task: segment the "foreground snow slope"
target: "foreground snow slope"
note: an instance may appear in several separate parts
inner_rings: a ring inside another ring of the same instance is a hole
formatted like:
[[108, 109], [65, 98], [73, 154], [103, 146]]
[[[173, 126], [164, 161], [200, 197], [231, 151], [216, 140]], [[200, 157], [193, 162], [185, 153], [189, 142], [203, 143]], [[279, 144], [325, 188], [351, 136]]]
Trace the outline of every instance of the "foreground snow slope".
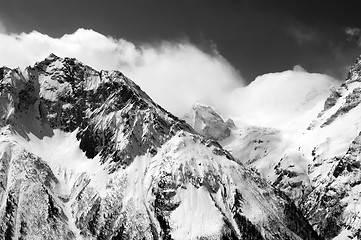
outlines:
[[138, 86], [118, 71], [97, 71], [71, 58], [62, 59], [51, 54], [47, 59], [22, 72], [18, 69], [0, 68], [0, 128], [0, 218], [0, 238], [9, 239], [320, 239], [297, 208], [282, 194], [267, 183], [259, 175], [240, 164], [216, 142], [205, 139], [196, 133], [188, 124], [169, 113], [152, 101]]

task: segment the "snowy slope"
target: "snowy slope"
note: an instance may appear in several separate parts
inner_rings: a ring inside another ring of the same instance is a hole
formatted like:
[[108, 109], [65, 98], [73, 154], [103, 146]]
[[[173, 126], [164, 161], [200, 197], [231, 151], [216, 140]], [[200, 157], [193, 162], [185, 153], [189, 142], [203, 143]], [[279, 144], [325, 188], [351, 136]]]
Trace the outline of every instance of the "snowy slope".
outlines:
[[[361, 56], [351, 69], [345, 82], [339, 87], [332, 87], [329, 94], [325, 95], [324, 85], [313, 85], [314, 98], [306, 98], [311, 93], [305, 92], [290, 96], [284, 94], [274, 97], [267, 95], [264, 104], [264, 109], [255, 106], [258, 116], [253, 115], [251, 110], [240, 118], [235, 120], [237, 127], [233, 128], [229, 137], [220, 142], [238, 161], [253, 168], [269, 181], [272, 185], [278, 188], [292, 199], [296, 205], [302, 209], [304, 215], [319, 234], [326, 239], [361, 239], [360, 213], [361, 205], [359, 199], [361, 194], [360, 181], [360, 152], [361, 86]], [[249, 86], [250, 88], [265, 89], [273, 89], [264, 81], [268, 76], [263, 76]], [[284, 85], [287, 73], [281, 73], [279, 82]], [[288, 87], [279, 86], [280, 89]], [[307, 80], [305, 84], [310, 84]]]
[[1, 120], [0, 149], [0, 217], [5, 220], [0, 223], [0, 238], [11, 239], [218, 239], [320, 239], [299, 211], [282, 193], [272, 187], [256, 173], [240, 164], [216, 142], [206, 139], [199, 135], [186, 123], [171, 114], [152, 101], [150, 97], [122, 73], [114, 71], [97, 71], [71, 58], [62, 59], [53, 55], [25, 70], [0, 68], [0, 106]]
[[[330, 238], [338, 236], [338, 239], [356, 239], [360, 238], [360, 223], [358, 219], [361, 217], [360, 212], [361, 206], [358, 200], [361, 193], [359, 186], [360, 173], [359, 169], [360, 161], [360, 127], [361, 111], [359, 90], [361, 87], [361, 60], [359, 57], [353, 66], [350, 70], [347, 78], [340, 88], [333, 91], [333, 92], [325, 102], [324, 108], [310, 125], [303, 141], [308, 143], [299, 149], [312, 160], [309, 166], [309, 175], [313, 186], [312, 190], [302, 202], [302, 207], [318, 232], [322, 233], [325, 237]], [[347, 231], [349, 237], [345, 237]], [[319, 221], [320, 217], [324, 221]]]

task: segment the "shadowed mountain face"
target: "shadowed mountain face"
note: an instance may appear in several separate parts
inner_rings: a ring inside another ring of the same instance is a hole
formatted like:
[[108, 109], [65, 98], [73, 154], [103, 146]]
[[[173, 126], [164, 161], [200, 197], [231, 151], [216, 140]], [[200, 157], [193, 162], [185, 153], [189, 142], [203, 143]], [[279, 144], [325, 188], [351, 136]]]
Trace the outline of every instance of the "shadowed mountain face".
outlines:
[[240, 164], [215, 141], [206, 139], [199, 135], [184, 121], [179, 119], [159, 106], [135, 84], [121, 73], [114, 71], [97, 71], [71, 58], [62, 59], [53, 55], [22, 72], [18, 69], [0, 68], [0, 127], [0, 216], [3, 220], [0, 224], [0, 238], [9, 239], [320, 239], [298, 209], [279, 191], [272, 187], [256, 173]]
[[119, 167], [129, 165], [136, 155], [143, 155], [149, 151], [156, 152], [156, 148], [160, 147], [163, 143], [171, 138], [178, 130], [193, 131], [188, 125], [163, 109], [152, 101], [149, 96], [129, 79], [119, 72], [111, 71], [102, 71], [98, 72], [82, 64], [76, 60], [67, 58], [61, 59], [55, 56], [51, 56], [42, 62], [35, 64], [34, 69], [39, 72], [39, 82], [42, 87], [40, 93], [41, 100], [47, 114], [47, 119], [51, 127], [71, 132], [78, 128], [77, 137], [80, 141], [80, 147], [85, 153], [87, 157], [92, 158], [100, 153], [102, 163], [109, 161], [110, 173]]

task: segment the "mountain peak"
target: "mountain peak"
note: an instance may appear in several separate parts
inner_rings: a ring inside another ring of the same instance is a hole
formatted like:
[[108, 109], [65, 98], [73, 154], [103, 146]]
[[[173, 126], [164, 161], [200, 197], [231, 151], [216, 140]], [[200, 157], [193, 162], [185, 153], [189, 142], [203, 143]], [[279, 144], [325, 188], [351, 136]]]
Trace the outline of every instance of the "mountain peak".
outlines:
[[195, 130], [206, 138], [215, 140], [220, 141], [230, 136], [230, 129], [236, 126], [231, 119], [224, 121], [222, 117], [212, 108], [208, 106], [201, 103], [195, 103], [192, 107], [190, 113], [186, 114], [184, 118]]
[[6, 74], [11, 71], [11, 69], [7, 67], [3, 66], [4, 67], [0, 67], [0, 80], [3, 79]]
[[356, 81], [360, 82], [361, 80], [361, 54], [356, 60], [355, 62], [349, 70], [348, 75], [345, 81], [341, 86], [344, 87], [346, 87]]
[[34, 84], [36, 83], [41, 86], [37, 94], [36, 90], [40, 87], [33, 87], [39, 106], [41, 114], [52, 129], [59, 129], [66, 132], [77, 130], [77, 137], [80, 142], [80, 147], [85, 153], [87, 157], [92, 158], [100, 154], [102, 163], [107, 163], [108, 169], [111, 172], [124, 165], [129, 165], [137, 155], [153, 151], [174, 135], [175, 132], [181, 129], [191, 132], [193, 131], [189, 125], [168, 112], [158, 105], [132, 81], [120, 72], [103, 70], [99, 72], [73, 58], [61, 58], [53, 56], [35, 64], [33, 68], [26, 69], [24, 75], [36, 75]]
[[336, 120], [341, 118], [346, 114], [355, 108], [361, 103], [361, 99], [360, 95], [361, 91], [361, 56], [359, 56], [352, 67], [350, 69], [346, 80], [342, 83], [340, 87], [336, 88], [335, 87], [331, 88], [331, 93], [324, 103], [324, 107], [322, 111], [318, 114], [317, 118], [311, 123], [308, 129], [312, 129], [315, 127], [323, 127], [327, 126], [331, 124]]
[[53, 53], [50, 53], [48, 57], [45, 58], [45, 60], [56, 60], [61, 58], [59, 57]]
[[297, 66], [296, 64], [293, 68], [293, 71], [302, 72], [307, 72], [302, 66], [297, 64]]

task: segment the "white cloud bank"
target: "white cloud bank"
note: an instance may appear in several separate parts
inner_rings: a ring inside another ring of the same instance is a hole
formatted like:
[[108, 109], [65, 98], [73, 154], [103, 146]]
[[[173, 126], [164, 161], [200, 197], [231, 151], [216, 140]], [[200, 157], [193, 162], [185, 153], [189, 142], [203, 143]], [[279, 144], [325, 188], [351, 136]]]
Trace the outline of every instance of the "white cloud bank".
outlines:
[[86, 64], [98, 70], [103, 69], [113, 69], [120, 70], [139, 85], [159, 104], [176, 114], [180, 115], [189, 110], [194, 102], [200, 101], [212, 104], [220, 98], [222, 99], [232, 88], [243, 86], [243, 80], [237, 71], [218, 53], [210, 54], [203, 52], [193, 45], [186, 42], [171, 43], [167, 42], [162, 42], [157, 45], [148, 45], [136, 46], [130, 42], [123, 39], [116, 39], [105, 36], [92, 30], [79, 29], [75, 33], [66, 35], [60, 38], [53, 38], [35, 31], [27, 34], [0, 34], [0, 65], [5, 65], [14, 68], [19, 66], [23, 68], [43, 59], [51, 53], [55, 54], [61, 57], [74, 57]]
[[244, 122], [251, 124], [271, 127], [284, 128], [293, 125], [299, 127], [307, 127], [311, 122], [323, 108], [324, 100], [329, 96], [331, 86], [339, 86], [339, 82], [327, 75], [307, 72], [301, 67], [297, 65], [294, 69], [282, 72], [265, 74], [256, 78], [251, 84], [246, 87], [236, 89], [229, 94], [227, 105], [222, 107], [230, 114]]
[[212, 106], [219, 110], [223, 115], [237, 117], [251, 123], [273, 124], [275, 119], [281, 118], [288, 120], [297, 118], [299, 112], [306, 111], [327, 97], [330, 85], [335, 83], [334, 79], [326, 75], [320, 74], [311, 74], [298, 67], [291, 71], [267, 74], [259, 77], [251, 84], [245, 88], [241, 75], [224, 58], [215, 51], [213, 54], [205, 53], [192, 44], [185, 42], [162, 42], [156, 45], [146, 45], [136, 46], [132, 43], [123, 39], [115, 39], [111, 37], [107, 37], [92, 30], [79, 29], [75, 33], [66, 35], [60, 38], [55, 38], [36, 32], [17, 34], [0, 33], [0, 64], [15, 68], [19, 66], [23, 68], [43, 59], [52, 53], [62, 57], [74, 57], [86, 64], [98, 70], [103, 69], [113, 69], [120, 70], [134, 81], [158, 103], [170, 111], [180, 116], [187, 112], [195, 102], [199, 101]]

